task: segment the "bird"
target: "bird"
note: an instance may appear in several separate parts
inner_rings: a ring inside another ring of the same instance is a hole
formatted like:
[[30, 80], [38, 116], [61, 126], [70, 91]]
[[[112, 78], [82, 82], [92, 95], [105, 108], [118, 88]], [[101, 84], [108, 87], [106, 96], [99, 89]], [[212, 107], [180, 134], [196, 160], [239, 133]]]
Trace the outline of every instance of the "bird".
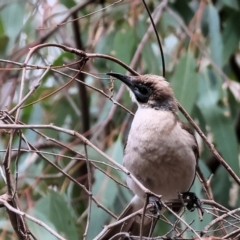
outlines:
[[[163, 77], [150, 74], [134, 76], [129, 76], [112, 72], [106, 74], [119, 80], [126, 85], [130, 93], [131, 98], [137, 105], [137, 109], [131, 125], [124, 150], [123, 165], [143, 186], [155, 194], [162, 196], [161, 201], [165, 201], [179, 198], [179, 193], [188, 193], [195, 179], [199, 155], [198, 145], [195, 137], [192, 131], [186, 123], [181, 122], [177, 114], [178, 109], [171, 86]], [[123, 224], [118, 225], [104, 232], [98, 239], [101, 240], [106, 240], [116, 235], [116, 239], [130, 239], [119, 235], [120, 232], [125, 232], [134, 235], [139, 235], [141, 221], [139, 215], [128, 220]], [[146, 197], [145, 193], [131, 178], [127, 176], [126, 182], [131, 191], [134, 193], [134, 197], [118, 219], [119, 220], [144, 207]], [[151, 236], [151, 223], [149, 218], [145, 217], [142, 232], [143, 236]], [[190, 209], [194, 204], [190, 204]]]

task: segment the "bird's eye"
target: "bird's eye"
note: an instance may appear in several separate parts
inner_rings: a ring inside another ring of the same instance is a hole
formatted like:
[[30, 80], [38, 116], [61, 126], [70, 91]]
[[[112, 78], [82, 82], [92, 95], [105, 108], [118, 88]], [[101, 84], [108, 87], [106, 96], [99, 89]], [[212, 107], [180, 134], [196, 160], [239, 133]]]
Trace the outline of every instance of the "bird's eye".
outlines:
[[138, 85], [136, 84], [132, 89], [132, 90], [135, 95], [138, 102], [144, 103], [148, 102], [148, 100], [151, 94], [151, 91], [147, 86], [139, 84]]
[[147, 88], [142, 86], [138, 86], [137, 88], [136, 86], [136, 92], [137, 90], [140, 94], [144, 95], [148, 95], [149, 93], [148, 89]]

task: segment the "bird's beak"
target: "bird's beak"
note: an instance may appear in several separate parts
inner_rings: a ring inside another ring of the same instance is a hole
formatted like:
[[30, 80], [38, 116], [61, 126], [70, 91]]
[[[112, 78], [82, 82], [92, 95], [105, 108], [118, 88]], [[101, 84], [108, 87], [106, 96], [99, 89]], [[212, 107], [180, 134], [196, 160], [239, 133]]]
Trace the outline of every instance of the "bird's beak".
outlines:
[[133, 85], [132, 81], [132, 77], [131, 77], [124, 75], [116, 73], [107, 73], [105, 74], [116, 78], [120, 80], [124, 83], [131, 89], [132, 89]]

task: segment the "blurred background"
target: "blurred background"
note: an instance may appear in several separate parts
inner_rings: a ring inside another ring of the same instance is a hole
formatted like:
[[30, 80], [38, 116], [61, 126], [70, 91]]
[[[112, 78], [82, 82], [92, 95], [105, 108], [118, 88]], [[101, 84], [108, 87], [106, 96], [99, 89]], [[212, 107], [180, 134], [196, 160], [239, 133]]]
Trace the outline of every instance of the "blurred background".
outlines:
[[[127, 70], [115, 62], [95, 55], [88, 60], [83, 67], [83, 58], [57, 47], [44, 46], [34, 51], [26, 64], [26, 59], [30, 49], [44, 43], [57, 43], [93, 54], [105, 54], [117, 58], [141, 74], [148, 73], [162, 75], [162, 62], [158, 44], [142, 1], [136, 0], [115, 1], [109, 0], [90, 1], [80, 0], [24, 0], [14, 1], [1, 0], [0, 8], [0, 125], [14, 123], [15, 117], [28, 128], [12, 136], [10, 129], [0, 129], [0, 159], [1, 163], [0, 194], [5, 194], [9, 189], [4, 161], [9, 158], [12, 185], [18, 197], [17, 204], [20, 210], [42, 221], [55, 231], [67, 239], [82, 239], [87, 228], [87, 239], [93, 239], [113, 218], [93, 201], [89, 201], [89, 196], [77, 182], [93, 193], [94, 199], [117, 216], [131, 199], [133, 193], [119, 183], [125, 184], [125, 175], [97, 151], [83, 143], [81, 139], [61, 131], [47, 128], [37, 129], [33, 125], [47, 125], [52, 124], [67, 130], [73, 130], [83, 135], [95, 146], [117, 162], [122, 163], [124, 146], [133, 116], [129, 111], [134, 113], [136, 106], [132, 104], [129, 94], [119, 81], [110, 79], [104, 74], [111, 71], [127, 74]], [[166, 67], [166, 80], [171, 83], [176, 98], [196, 122], [233, 170], [239, 177], [240, 107], [240, 29], [239, 25], [240, 7], [240, 0], [217, 0], [213, 1], [199, 0], [148, 0], [147, 3], [152, 15], [162, 42]], [[212, 199], [230, 210], [237, 209], [240, 204], [239, 186], [209, 150], [200, 137], [196, 134], [200, 150], [199, 165], [204, 176], [208, 181]], [[207, 210], [201, 223], [196, 212], [190, 213], [186, 211], [183, 217], [196, 230], [201, 231], [216, 217], [212, 206], [203, 205]], [[0, 209], [0, 239], [17, 239], [5, 208]], [[239, 221], [230, 217], [224, 222], [225, 229], [215, 226], [208, 230], [208, 235], [226, 236], [240, 227]], [[29, 229], [37, 239], [57, 239], [45, 229], [27, 219]], [[156, 236], [163, 236], [173, 227], [163, 218], [156, 228]], [[200, 181], [196, 180], [192, 189], [200, 198], [207, 199]], [[166, 218], [174, 224], [175, 219], [170, 213], [165, 213]], [[193, 235], [190, 231], [186, 231], [183, 236], [188, 237]], [[180, 118], [186, 122], [185, 118], [180, 113]]]

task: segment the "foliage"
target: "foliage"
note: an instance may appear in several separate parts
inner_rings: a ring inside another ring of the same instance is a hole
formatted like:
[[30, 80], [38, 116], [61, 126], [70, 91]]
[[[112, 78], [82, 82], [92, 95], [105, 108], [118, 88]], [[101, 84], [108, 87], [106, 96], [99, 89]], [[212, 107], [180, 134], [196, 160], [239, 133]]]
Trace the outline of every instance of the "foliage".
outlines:
[[[18, 199], [13, 200], [20, 210], [41, 221], [66, 239], [82, 239], [88, 222], [87, 239], [93, 239], [113, 218], [94, 202], [89, 200], [89, 196], [83, 188], [91, 190], [95, 200], [114, 213], [119, 214], [133, 196], [128, 189], [121, 186], [118, 182], [125, 184], [125, 174], [116, 168], [99, 152], [101, 150], [118, 163], [122, 162], [124, 143], [133, 117], [127, 110], [134, 111], [129, 95], [117, 80], [113, 82], [104, 74], [111, 71], [126, 74], [126, 69], [111, 60], [93, 55], [84, 66], [82, 55], [54, 46], [39, 46], [44, 43], [55, 43], [82, 50], [90, 54], [104, 54], [117, 58], [141, 74], [148, 73], [162, 75], [162, 66], [159, 48], [154, 33], [148, 31], [150, 24], [146, 10], [140, 0], [114, 1], [110, 0], [94, 1], [44, 1], [1, 1], [0, 6], [0, 116], [0, 120], [1, 198], [7, 193], [11, 196], [16, 187]], [[156, 20], [156, 26], [162, 42], [166, 64], [166, 78], [172, 85], [176, 98], [188, 112], [238, 177], [240, 177], [239, 164], [240, 120], [240, 53], [239, 48], [240, 30], [238, 20], [240, 12], [240, 0], [192, 1], [194, 0], [170, 1], [146, 1]], [[231, 210], [240, 205], [239, 186], [209, 149], [202, 139], [196, 134], [200, 149], [199, 165], [205, 178], [208, 179], [213, 174], [208, 186], [216, 202]], [[0, 239], [13, 239], [17, 232], [3, 207], [0, 213]], [[28, 228], [37, 239], [56, 239], [50, 232], [28, 219]], [[204, 217], [203, 223], [199, 221], [196, 213], [185, 213], [184, 218], [188, 223], [195, 219], [194, 229], [201, 230], [215, 217], [211, 214]], [[193, 188], [200, 198], [207, 198], [200, 183], [197, 179]], [[160, 222], [155, 233], [163, 236], [170, 228], [168, 224]], [[27, 128], [15, 132], [6, 126], [10, 124], [23, 124]], [[99, 151], [93, 148], [69, 129], [85, 136]], [[239, 219], [235, 226], [228, 226], [227, 232], [233, 232], [239, 225]], [[174, 222], [173, 215], [166, 213], [167, 217]], [[193, 234], [186, 231], [183, 237], [189, 237]], [[216, 235], [225, 236], [220, 231], [216, 231]], [[28, 61], [26, 56], [34, 49]], [[6, 176], [10, 176], [12, 181], [11, 185]], [[8, 163], [10, 167], [10, 173], [6, 171]], [[213, 212], [209, 205], [208, 211]]]

